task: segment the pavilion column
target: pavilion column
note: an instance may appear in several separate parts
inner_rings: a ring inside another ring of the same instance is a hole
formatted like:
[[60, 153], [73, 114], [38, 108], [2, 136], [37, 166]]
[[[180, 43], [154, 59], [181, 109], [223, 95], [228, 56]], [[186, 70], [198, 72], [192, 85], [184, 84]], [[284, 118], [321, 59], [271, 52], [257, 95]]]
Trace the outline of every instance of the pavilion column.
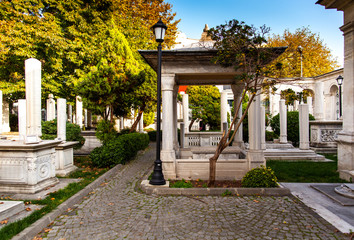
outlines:
[[161, 158], [163, 169], [163, 173], [166, 179], [170, 178], [171, 179], [176, 179], [175, 159], [176, 159], [174, 147], [174, 138], [175, 134], [174, 123], [174, 108], [173, 106], [174, 100], [175, 74], [162, 74], [161, 78], [162, 100], [162, 139]]
[[183, 120], [185, 131], [185, 133], [188, 133], [189, 131], [189, 99], [188, 94], [184, 93], [182, 96], [183, 112]]
[[9, 107], [9, 103], [5, 100], [3, 98], [2, 107], [2, 132], [9, 132], [11, 131], [10, 126], [9, 118], [10, 114]]
[[31, 136], [31, 139], [28, 139], [29, 142], [34, 142], [39, 141], [39, 137], [42, 135], [41, 130], [41, 63], [39, 60], [32, 58], [25, 60], [25, 71], [26, 93], [26, 128], [27, 126], [26, 134], [27, 138]]
[[309, 108], [309, 114], [313, 114], [313, 101], [312, 97], [308, 96], [310, 97], [307, 97], [307, 104]]
[[261, 148], [262, 150], [266, 150], [266, 136], [265, 119], [265, 107], [263, 106], [261, 106], [260, 121], [261, 119]]
[[68, 107], [68, 120], [71, 124], [72, 122], [72, 118], [73, 120], [72, 114], [73, 116], [72, 111], [72, 105], [69, 104]]
[[223, 123], [226, 122], [227, 122], [227, 92], [223, 91], [221, 93], [220, 99], [220, 103], [221, 119], [221, 131], [227, 130], [228, 129], [223, 129]]
[[262, 144], [261, 135], [262, 137], [261, 129], [262, 131], [261, 124], [261, 106], [260, 93], [258, 93], [258, 94], [253, 100], [248, 112], [249, 124], [249, 151], [247, 155], [247, 157], [249, 165], [249, 169], [251, 169], [257, 167], [261, 165], [265, 165], [265, 162], [264, 153], [262, 149]]
[[60, 98], [58, 98], [57, 101], [57, 139], [62, 141], [66, 141], [66, 123], [67, 119], [66, 112], [66, 99]]
[[82, 101], [80, 96], [77, 96], [76, 99], [76, 124], [80, 126], [81, 130], [83, 126], [83, 108]]
[[19, 140], [25, 140], [26, 138], [26, 100], [24, 99], [19, 99], [18, 102], [18, 122], [19, 136]]
[[279, 102], [279, 111], [280, 129], [280, 135], [279, 140], [280, 138], [280, 143], [282, 143], [283, 144], [288, 142], [287, 139], [287, 111], [285, 101], [286, 100], [282, 99]]
[[308, 150], [309, 148], [309, 109], [307, 104], [300, 104], [299, 107], [299, 133], [300, 137], [299, 148], [302, 150]]
[[49, 94], [48, 97], [47, 102], [46, 100], [47, 107], [46, 105], [47, 109], [47, 113], [46, 111], [47, 117], [47, 121], [50, 121], [56, 118], [56, 112], [55, 103], [56, 105], [53, 94]]
[[338, 147], [338, 168], [341, 178], [354, 182], [354, 110], [353, 106], [354, 102], [354, 22], [352, 21], [353, 17], [354, 10], [354, 4], [352, 1], [344, 11], [344, 25], [340, 28], [344, 34], [344, 79], [342, 88], [343, 90], [343, 101], [342, 105], [343, 119], [343, 130], [337, 134]]
[[[234, 108], [235, 112], [238, 105], [242, 99], [243, 86], [231, 85], [234, 97]], [[241, 123], [241, 124], [235, 135], [233, 142], [233, 146], [237, 146], [243, 148], [244, 148], [243, 133], [243, 123]], [[239, 120], [242, 116], [242, 104], [237, 114], [237, 119], [239, 119], [235, 122], [234, 129], [234, 131]]]
[[174, 85], [173, 98], [173, 130], [174, 128], [173, 135], [173, 140], [174, 148], [175, 150], [179, 149], [178, 137], [178, 133], [177, 114], [177, 99], [178, 89], [178, 85]]
[[143, 121], [144, 117], [143, 119], [144, 116], [143, 112], [139, 121], [139, 133], [143, 133], [144, 131]]
[[[0, 91], [0, 107], [1, 105], [0, 110], [0, 119], [2, 119], [2, 114], [3, 116], [2, 112], [3, 100], [3, 95], [1, 89]], [[2, 122], [0, 122], [0, 135], [2, 132]]]
[[324, 99], [324, 94], [323, 90], [324, 84], [323, 82], [317, 81], [315, 84], [315, 101], [314, 116], [316, 120], [323, 120], [324, 118], [324, 113], [323, 104], [325, 97]]

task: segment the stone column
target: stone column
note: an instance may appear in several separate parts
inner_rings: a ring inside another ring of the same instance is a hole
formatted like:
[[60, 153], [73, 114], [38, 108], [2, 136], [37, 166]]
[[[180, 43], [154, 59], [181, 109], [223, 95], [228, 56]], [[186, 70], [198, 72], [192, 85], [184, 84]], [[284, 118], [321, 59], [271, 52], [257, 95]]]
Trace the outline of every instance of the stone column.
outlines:
[[249, 150], [247, 156], [249, 166], [249, 170], [253, 168], [257, 167], [261, 165], [265, 165], [265, 162], [264, 153], [262, 149], [261, 132], [261, 106], [260, 95], [258, 94], [253, 100], [248, 112], [249, 128]]
[[[236, 109], [241, 100], [242, 96], [243, 88], [242, 86], [231, 85], [232, 90], [234, 95], [234, 109], [236, 112]], [[233, 146], [237, 146], [243, 148], [244, 148], [243, 133], [243, 123], [241, 123], [241, 124], [235, 135], [233, 142]], [[242, 112], [242, 104], [237, 114], [237, 119], [234, 126], [234, 130], [235, 130], [238, 120], [241, 119], [243, 113]]]
[[188, 94], [184, 93], [182, 96], [183, 110], [183, 121], [185, 129], [185, 133], [188, 133], [189, 131], [189, 99]]
[[81, 129], [83, 126], [83, 108], [81, 98], [82, 97], [78, 96], [76, 98], [76, 124], [80, 126]]
[[[38, 142], [41, 135], [41, 75], [41, 63], [39, 60], [32, 58], [25, 60], [25, 74], [26, 96], [26, 125], [27, 129], [26, 134], [28, 142]], [[32, 137], [29, 139], [30, 135]]]
[[343, 130], [338, 133], [338, 168], [341, 178], [354, 182], [354, 110], [353, 106], [354, 100], [354, 20], [353, 22], [354, 5], [353, 1], [349, 1], [348, 4], [344, 10], [344, 25], [340, 28], [344, 34], [344, 79], [342, 88], [343, 90], [343, 102], [342, 106], [343, 116]]
[[11, 131], [10, 127], [9, 116], [9, 103], [7, 102], [3, 99], [2, 108], [2, 132], [9, 132]]
[[180, 142], [181, 140], [180, 144], [180, 148], [184, 148], [185, 147], [185, 143], [184, 145], [185, 141], [184, 142], [185, 134], [185, 130], [184, 123], [180, 123]]
[[308, 96], [310, 97], [307, 97], [307, 104], [309, 108], [309, 114], [313, 114], [313, 101], [312, 97]]
[[174, 179], [176, 178], [175, 159], [176, 159], [174, 147], [174, 133], [173, 124], [173, 94], [175, 83], [175, 74], [162, 74], [161, 78], [162, 100], [162, 142], [161, 155], [161, 159], [163, 163], [163, 172], [166, 179], [170, 178]]
[[88, 125], [87, 116], [87, 109], [84, 109], [84, 125], [86, 129]]
[[62, 141], [66, 141], [66, 118], [67, 120], [66, 111], [66, 99], [60, 98], [58, 99], [57, 100], [57, 139]]
[[284, 98], [279, 101], [279, 110], [280, 128], [280, 143], [287, 143], [287, 112]]
[[265, 107], [263, 106], [261, 106], [260, 119], [261, 117], [261, 149], [264, 150], [266, 149], [266, 135], [265, 118]]
[[142, 133], [144, 132], [143, 121], [143, 113], [142, 113], [139, 123], [139, 132]]
[[300, 104], [299, 107], [299, 134], [300, 138], [299, 147], [301, 150], [308, 150], [309, 148], [309, 109], [307, 104]]
[[73, 121], [72, 122], [73, 117], [72, 110], [72, 105], [69, 104], [68, 107], [68, 120], [71, 124]]
[[18, 102], [18, 122], [19, 136], [19, 140], [25, 140], [26, 138], [26, 100], [24, 99], [19, 99]]
[[174, 85], [173, 98], [173, 130], [174, 128], [173, 134], [173, 138], [174, 150], [178, 150], [179, 149], [178, 134], [177, 111], [177, 103], [178, 87], [179, 89], [178, 85]]
[[120, 119], [120, 130], [124, 129], [124, 119], [122, 116]]
[[221, 119], [221, 129], [222, 133], [225, 129], [223, 129], [223, 123], [226, 122], [227, 122], [227, 109], [228, 111], [227, 104], [227, 93], [226, 91], [222, 91], [221, 94], [220, 99], [220, 103]]
[[323, 120], [324, 118], [324, 112], [323, 107], [324, 99], [323, 86], [323, 82], [317, 81], [315, 83], [315, 103], [314, 112], [314, 116], [316, 120]]
[[56, 118], [56, 115], [55, 102], [53, 94], [49, 94], [48, 97], [47, 101], [46, 102], [47, 112], [46, 110], [47, 117], [47, 121], [50, 121]]

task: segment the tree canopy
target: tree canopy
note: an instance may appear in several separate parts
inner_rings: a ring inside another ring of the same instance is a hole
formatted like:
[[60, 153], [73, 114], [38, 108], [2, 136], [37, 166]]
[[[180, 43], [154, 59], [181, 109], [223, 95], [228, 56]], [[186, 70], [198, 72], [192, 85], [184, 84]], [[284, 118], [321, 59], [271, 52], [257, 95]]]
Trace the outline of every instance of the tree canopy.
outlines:
[[198, 119], [202, 120], [203, 124], [209, 124], [211, 129], [216, 129], [220, 127], [220, 93], [217, 87], [209, 85], [204, 86], [188, 86], [186, 93], [189, 94], [189, 106], [192, 111], [192, 119], [190, 128], [194, 121]]
[[298, 29], [293, 33], [286, 29], [282, 35], [277, 35], [275, 34], [267, 40], [267, 46], [272, 47], [277, 47], [288, 46], [287, 50], [273, 63], [269, 67], [270, 72], [269, 76], [274, 77], [301, 77], [301, 53], [302, 55], [302, 61], [303, 77], [311, 77], [320, 75], [332, 71], [339, 66], [333, 57], [330, 51], [318, 34], [314, 33], [307, 27], [303, 27]]

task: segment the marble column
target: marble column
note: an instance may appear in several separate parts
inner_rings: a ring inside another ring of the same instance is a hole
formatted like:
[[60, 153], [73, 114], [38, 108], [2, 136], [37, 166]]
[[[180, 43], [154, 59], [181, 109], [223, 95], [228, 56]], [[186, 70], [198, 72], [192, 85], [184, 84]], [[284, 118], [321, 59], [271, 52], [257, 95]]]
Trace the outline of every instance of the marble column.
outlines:
[[[231, 85], [234, 97], [234, 110], [235, 112], [238, 105], [242, 100], [243, 86]], [[243, 133], [243, 123], [241, 123], [241, 124], [235, 135], [233, 142], [233, 146], [237, 146], [243, 148], [244, 148]], [[241, 105], [239, 110], [236, 116], [237, 116], [237, 120], [235, 122], [234, 127], [234, 131], [239, 120], [242, 116], [242, 105]]]
[[46, 110], [47, 117], [47, 121], [50, 121], [56, 118], [56, 110], [55, 103], [56, 105], [53, 94], [49, 94], [48, 97], [48, 98], [46, 102], [47, 112]]
[[9, 132], [11, 131], [10, 127], [9, 114], [10, 116], [9, 111], [9, 103], [3, 99], [2, 108], [2, 132]]
[[310, 97], [307, 97], [307, 104], [309, 108], [309, 114], [313, 114], [313, 101], [312, 97], [308, 96]]
[[170, 178], [174, 179], [176, 178], [175, 159], [176, 159], [174, 147], [174, 140], [173, 117], [173, 95], [175, 83], [175, 74], [162, 74], [161, 78], [162, 100], [162, 142], [161, 155], [161, 159], [163, 163], [163, 172], [166, 179]]
[[88, 125], [87, 116], [87, 109], [84, 109], [84, 125], [86, 129]]
[[261, 106], [260, 119], [261, 117], [261, 149], [264, 150], [266, 149], [266, 135], [265, 118], [265, 107], [263, 106]]
[[184, 93], [185, 94], [182, 94], [183, 113], [183, 121], [185, 129], [185, 133], [188, 133], [189, 131], [189, 98], [188, 94]]
[[73, 117], [72, 110], [72, 105], [69, 104], [68, 107], [68, 120], [71, 124], [73, 121], [72, 122]]
[[18, 122], [19, 136], [19, 140], [25, 140], [26, 138], [26, 100], [24, 99], [19, 99], [18, 102]]
[[120, 117], [120, 130], [123, 130], [124, 128], [124, 118], [122, 117]]
[[227, 93], [226, 91], [222, 91], [221, 94], [220, 99], [220, 103], [221, 119], [221, 129], [222, 133], [225, 129], [223, 129], [223, 123], [226, 122], [227, 122], [227, 109], [228, 111], [227, 102]]
[[67, 120], [66, 111], [66, 99], [60, 98], [58, 99], [57, 100], [57, 139], [62, 141], [66, 141], [66, 118]]
[[280, 143], [287, 143], [287, 111], [284, 98], [279, 101], [279, 111], [280, 129], [280, 135], [279, 140], [280, 138]]
[[250, 171], [253, 168], [258, 167], [261, 165], [265, 165], [265, 162], [264, 153], [262, 149], [261, 130], [261, 106], [260, 95], [258, 94], [253, 100], [250, 107], [248, 112], [249, 128], [249, 150], [247, 156]]
[[179, 86], [178, 85], [174, 85], [173, 98], [173, 130], [174, 128], [173, 135], [173, 139], [174, 149], [176, 152], [179, 148], [178, 135], [178, 126], [177, 109], [177, 98]]
[[26, 125], [27, 129], [26, 133], [27, 141], [30, 142], [38, 142], [41, 135], [42, 135], [41, 130], [41, 63], [39, 60], [32, 58], [25, 60], [25, 75], [26, 97]]
[[316, 81], [315, 84], [315, 103], [314, 112], [314, 116], [316, 120], [323, 120], [324, 118], [324, 111], [323, 107], [324, 101], [324, 93], [323, 89], [324, 83], [319, 81]]
[[144, 115], [143, 112], [139, 121], [139, 132], [142, 133], [144, 132], [143, 121]]
[[302, 150], [308, 150], [309, 148], [309, 109], [307, 104], [300, 104], [299, 107], [299, 139], [300, 137], [299, 148]]
[[81, 129], [83, 126], [83, 110], [82, 101], [80, 96], [77, 96], [76, 99], [76, 124], [80, 126]]

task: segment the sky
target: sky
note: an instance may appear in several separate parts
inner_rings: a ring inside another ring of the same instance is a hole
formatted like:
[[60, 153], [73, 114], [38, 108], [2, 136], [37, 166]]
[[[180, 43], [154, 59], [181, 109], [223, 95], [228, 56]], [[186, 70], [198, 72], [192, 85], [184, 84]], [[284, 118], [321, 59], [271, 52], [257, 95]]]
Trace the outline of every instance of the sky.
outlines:
[[190, 38], [199, 39], [206, 23], [211, 28], [221, 24], [225, 24], [229, 20], [236, 19], [250, 25], [257, 27], [264, 25], [271, 28], [271, 34], [283, 34], [284, 30], [288, 29], [292, 34], [297, 28], [308, 27], [314, 33], [318, 34], [323, 41], [337, 60], [339, 65], [343, 66], [344, 39], [342, 33], [339, 28], [343, 25], [343, 12], [332, 9], [325, 9], [324, 6], [316, 4], [317, 0], [166, 0], [164, 1], [172, 4], [172, 11], [177, 13], [176, 19], [182, 19], [178, 25], [178, 29]]

